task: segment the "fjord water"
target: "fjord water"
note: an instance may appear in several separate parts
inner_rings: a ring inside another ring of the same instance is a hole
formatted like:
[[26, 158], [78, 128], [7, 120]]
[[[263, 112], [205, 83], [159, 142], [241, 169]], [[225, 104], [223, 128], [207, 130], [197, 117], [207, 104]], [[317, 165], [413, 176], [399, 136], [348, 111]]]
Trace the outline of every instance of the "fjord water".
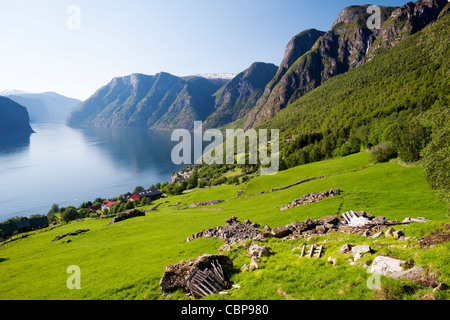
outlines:
[[133, 191], [135, 186], [140, 185], [146, 188], [158, 182], [170, 181], [171, 172], [182, 169], [182, 165], [175, 165], [171, 160], [171, 151], [176, 142], [171, 142], [171, 132], [139, 129], [83, 128], [71, 128], [62, 123], [55, 124], [31, 124], [35, 133], [28, 137], [18, 140], [17, 138], [0, 142], [0, 221], [16, 216], [29, 216], [33, 214], [47, 214], [53, 203], [57, 203], [60, 207], [77, 206], [86, 201], [94, 201], [97, 197], [109, 198]]

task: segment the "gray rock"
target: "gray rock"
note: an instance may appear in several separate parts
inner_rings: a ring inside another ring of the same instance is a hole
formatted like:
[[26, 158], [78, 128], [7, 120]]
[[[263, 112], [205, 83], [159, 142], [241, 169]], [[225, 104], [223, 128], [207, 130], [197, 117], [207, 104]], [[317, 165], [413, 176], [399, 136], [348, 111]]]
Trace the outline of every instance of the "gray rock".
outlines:
[[407, 278], [413, 280], [420, 278], [424, 273], [425, 269], [424, 267], [420, 266], [416, 266], [412, 268], [407, 270], [392, 273], [390, 276], [392, 278], [398, 279], [403, 278]]
[[380, 232], [378, 232], [372, 235], [371, 238], [374, 239], [375, 239], [381, 236], [383, 233], [381, 230]]
[[371, 253], [371, 249], [369, 245], [358, 245], [351, 248], [352, 252], [352, 254], [355, 260], [359, 259], [363, 254], [367, 253]]
[[260, 257], [269, 256], [275, 253], [273, 251], [270, 247], [267, 246], [264, 246], [262, 247], [256, 244], [251, 246], [250, 245], [249, 252], [252, 257]]
[[377, 256], [374, 260], [373, 262], [370, 270], [372, 274], [378, 274], [382, 275], [389, 276], [398, 272], [402, 272], [403, 271], [403, 267], [402, 267], [405, 262], [405, 261], [398, 259], [390, 257], [384, 256]]
[[339, 252], [342, 254], [346, 254], [350, 252], [354, 246], [355, 245], [350, 244], [346, 244], [341, 247]]
[[278, 238], [282, 238], [290, 234], [292, 232], [284, 226], [278, 226], [280, 227], [273, 228], [271, 232], [272, 233], [274, 237]]

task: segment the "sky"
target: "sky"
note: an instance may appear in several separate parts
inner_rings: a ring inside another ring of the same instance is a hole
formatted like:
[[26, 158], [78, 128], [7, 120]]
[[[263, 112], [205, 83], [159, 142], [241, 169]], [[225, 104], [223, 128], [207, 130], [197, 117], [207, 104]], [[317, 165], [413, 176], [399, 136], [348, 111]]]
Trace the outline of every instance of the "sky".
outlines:
[[84, 101], [98, 89], [108, 83], [112, 78], [137, 73], [152, 75], [163, 71], [178, 76], [209, 73], [240, 73], [255, 61], [280, 64], [287, 44], [292, 37], [301, 31], [312, 28], [328, 31], [343, 8], [350, 5], [370, 4], [400, 6], [408, 0], [376, 0], [372, 3], [358, 0], [276, 0], [108, 0], [0, 0], [0, 91], [15, 89], [34, 93], [52, 91]]

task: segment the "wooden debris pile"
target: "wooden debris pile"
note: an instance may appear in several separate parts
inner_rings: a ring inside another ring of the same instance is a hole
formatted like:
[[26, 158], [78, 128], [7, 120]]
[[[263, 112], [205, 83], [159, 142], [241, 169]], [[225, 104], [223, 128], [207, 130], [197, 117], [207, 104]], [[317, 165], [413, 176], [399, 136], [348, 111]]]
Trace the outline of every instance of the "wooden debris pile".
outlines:
[[159, 285], [164, 292], [173, 292], [180, 288], [190, 293], [194, 298], [201, 298], [207, 295], [222, 291], [231, 287], [231, 283], [227, 281], [226, 276], [233, 268], [233, 262], [229, 257], [221, 255], [210, 255], [206, 254], [200, 256], [196, 259], [188, 260], [183, 260], [176, 264], [166, 265], [166, 270], [161, 279]]
[[197, 271], [191, 275], [187, 281], [187, 289], [194, 297], [198, 298], [202, 298], [211, 294], [217, 293], [221, 291], [227, 287], [225, 278], [223, 273], [223, 269], [217, 261], [218, 260], [212, 260], [211, 264], [212, 268], [207, 268], [203, 270], [197, 269]]

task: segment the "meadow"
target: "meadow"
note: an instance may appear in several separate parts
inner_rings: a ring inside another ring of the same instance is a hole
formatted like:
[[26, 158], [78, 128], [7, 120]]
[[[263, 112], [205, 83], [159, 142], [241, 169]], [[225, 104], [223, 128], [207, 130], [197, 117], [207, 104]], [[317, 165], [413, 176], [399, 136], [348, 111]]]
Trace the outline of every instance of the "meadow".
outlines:
[[[28, 237], [13, 242], [0, 248], [0, 300], [29, 299], [138, 299], [190, 299], [182, 290], [167, 295], [159, 289], [159, 281], [164, 272], [166, 265], [197, 257], [201, 254], [217, 254], [223, 242], [217, 239], [199, 239], [185, 243], [186, 238], [205, 229], [225, 225], [225, 219], [235, 216], [241, 221], [248, 219], [263, 226], [274, 227], [297, 221], [345, 212], [363, 210], [376, 216], [384, 216], [389, 220], [402, 220], [407, 217], [425, 217], [431, 221], [395, 227], [395, 229], [405, 228], [404, 232], [411, 240], [383, 239], [371, 239], [358, 235], [334, 234], [307, 239], [285, 240], [271, 238], [264, 243], [272, 248], [275, 254], [262, 260], [261, 269], [244, 272], [240, 271], [241, 266], [249, 263], [251, 259], [246, 253], [246, 243], [235, 245], [230, 251], [220, 252], [233, 258], [235, 270], [229, 275], [232, 282], [240, 285], [240, 289], [229, 289], [227, 295], [212, 295], [205, 299], [420, 299], [431, 294], [437, 299], [449, 299], [447, 291], [432, 293], [432, 288], [424, 287], [409, 280], [395, 280], [382, 277], [382, 290], [368, 289], [367, 280], [370, 275], [365, 268], [380, 254], [394, 256], [415, 264], [427, 266], [429, 271], [437, 274], [439, 282], [450, 283], [449, 242], [423, 248], [418, 247], [417, 239], [443, 227], [448, 221], [446, 203], [436, 200], [436, 192], [429, 189], [420, 166], [404, 166], [394, 161], [380, 164], [370, 164], [368, 152], [361, 152], [349, 156], [312, 163], [292, 168], [273, 175], [256, 177], [245, 184], [220, 186], [192, 190], [181, 195], [161, 199], [143, 209], [162, 203], [156, 211], [147, 212], [146, 216], [133, 218], [109, 226], [109, 219], [76, 221], [48, 230], [33, 231]], [[326, 191], [336, 187], [343, 191], [341, 195], [314, 203], [280, 211], [280, 207], [307, 193]], [[347, 261], [351, 256], [338, 253], [340, 247], [346, 243], [369, 244], [376, 254], [366, 255], [356, 264], [352, 265]], [[306, 243], [322, 243], [326, 247], [321, 259], [301, 259], [291, 248]], [[81, 289], [68, 290], [66, 283], [68, 277], [67, 268], [72, 265], [79, 266], [81, 273]], [[326, 177], [278, 191], [252, 195], [256, 193], [284, 186], [304, 179], [323, 175]], [[189, 208], [185, 205], [208, 200], [227, 200], [217, 205]], [[52, 242], [56, 236], [82, 229], [89, 231]], [[328, 261], [329, 257], [338, 259], [335, 267]], [[245, 192], [237, 198], [238, 191]]]

